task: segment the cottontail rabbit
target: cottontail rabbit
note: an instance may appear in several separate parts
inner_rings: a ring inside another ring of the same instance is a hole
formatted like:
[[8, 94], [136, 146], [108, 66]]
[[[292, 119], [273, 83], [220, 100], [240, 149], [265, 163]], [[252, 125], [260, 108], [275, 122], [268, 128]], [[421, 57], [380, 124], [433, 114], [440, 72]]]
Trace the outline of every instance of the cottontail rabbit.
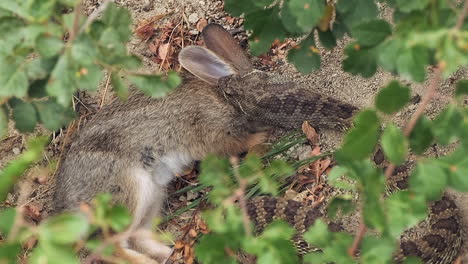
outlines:
[[208, 49], [196, 46], [185, 47], [180, 53], [179, 60], [183, 67], [199, 78], [186, 77], [182, 85], [165, 98], [155, 99], [137, 93], [124, 102], [117, 100], [101, 110], [77, 135], [57, 175], [54, 202], [54, 213], [76, 209], [80, 203], [90, 201], [99, 193], [107, 192], [113, 194], [113, 202], [125, 205], [131, 212], [133, 220], [128, 232], [128, 241], [122, 245], [127, 254], [146, 263], [150, 263], [149, 258], [161, 261], [171, 253], [169, 248], [151, 239], [137, 236], [150, 228], [153, 218], [159, 214], [165, 195], [166, 185], [194, 161], [203, 159], [209, 153], [221, 155], [236, 155], [265, 140], [267, 128], [273, 126], [293, 127], [308, 118], [315, 125], [334, 128], [345, 124], [355, 109], [353, 106], [319, 96], [300, 87], [280, 76], [255, 70], [232, 36], [219, 25], [210, 24], [202, 31]]

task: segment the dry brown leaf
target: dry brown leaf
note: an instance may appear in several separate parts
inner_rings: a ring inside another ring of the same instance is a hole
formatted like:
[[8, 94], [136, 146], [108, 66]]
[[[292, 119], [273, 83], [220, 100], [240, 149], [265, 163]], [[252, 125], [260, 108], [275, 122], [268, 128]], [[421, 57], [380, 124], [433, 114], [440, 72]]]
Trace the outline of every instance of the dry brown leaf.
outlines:
[[330, 29], [332, 25], [334, 21], [333, 21], [335, 17], [335, 8], [333, 4], [328, 4], [326, 7], [325, 12], [323, 17], [319, 20], [318, 27], [322, 32], [328, 31], [329, 27]]
[[175, 249], [182, 249], [185, 245], [183, 241], [177, 241], [174, 246]]
[[311, 144], [315, 146], [319, 144], [319, 136], [315, 129], [306, 121], [304, 121], [302, 125], [302, 130]]
[[166, 60], [170, 52], [171, 46], [170, 48], [170, 43], [163, 43], [165, 44], [161, 44], [158, 49], [158, 57], [162, 60]]
[[202, 32], [202, 31], [204, 28], [208, 23], [206, 19], [205, 18], [201, 18], [197, 23], [196, 25], [196, 29], [200, 32]]
[[198, 234], [197, 231], [193, 230], [195, 229], [190, 229], [189, 234], [189, 235], [193, 237], [197, 237]]

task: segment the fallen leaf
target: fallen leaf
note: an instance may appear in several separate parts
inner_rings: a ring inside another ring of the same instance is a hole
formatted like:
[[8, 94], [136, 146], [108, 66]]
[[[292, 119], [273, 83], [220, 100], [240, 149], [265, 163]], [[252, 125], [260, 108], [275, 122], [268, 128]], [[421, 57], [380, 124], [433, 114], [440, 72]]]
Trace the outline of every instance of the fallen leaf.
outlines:
[[196, 29], [200, 32], [202, 32], [202, 31], [204, 28], [208, 23], [206, 19], [205, 18], [201, 18], [197, 23], [196, 25]]
[[315, 146], [319, 144], [319, 136], [315, 129], [306, 121], [304, 121], [302, 125], [302, 130], [311, 144]]
[[168, 55], [170, 52], [170, 43], [163, 43], [165, 44], [161, 44], [158, 49], [158, 57], [162, 60], [166, 60]]

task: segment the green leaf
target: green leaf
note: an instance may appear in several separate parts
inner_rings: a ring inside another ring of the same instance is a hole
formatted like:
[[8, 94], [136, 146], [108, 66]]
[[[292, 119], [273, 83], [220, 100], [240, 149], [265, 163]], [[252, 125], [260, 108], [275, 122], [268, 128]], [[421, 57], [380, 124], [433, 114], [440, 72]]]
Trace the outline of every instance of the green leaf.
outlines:
[[246, 14], [245, 18], [244, 27], [249, 30], [254, 30], [249, 40], [250, 44], [251, 51], [253, 55], [259, 55], [266, 52], [270, 49], [272, 43], [276, 40], [283, 40], [286, 36], [286, 31], [281, 20], [278, 15], [279, 11], [277, 7], [256, 11]]
[[65, 263], [70, 264], [79, 264], [78, 258], [77, 258], [76, 254], [71, 247], [67, 246], [53, 244], [47, 243], [41, 243], [36, 247], [32, 251], [28, 263], [33, 264], [45, 264], [43, 263], [52, 264], [61, 264]]
[[426, 160], [428, 161], [419, 162], [416, 167], [409, 179], [410, 191], [413, 191], [418, 194], [422, 195], [428, 199], [433, 200], [440, 198], [443, 190], [447, 182], [447, 172], [437, 163], [432, 160]]
[[380, 130], [380, 122], [378, 117], [374, 110], [364, 110], [357, 115], [355, 119], [355, 127], [353, 128], [346, 134], [343, 145], [336, 155], [338, 158], [348, 160], [356, 160], [363, 159], [369, 156], [373, 151], [378, 139]]
[[217, 264], [221, 263], [232, 264], [236, 264], [237, 262], [234, 257], [229, 257], [226, 253], [226, 249], [228, 248], [234, 251], [237, 249], [231, 247], [233, 240], [222, 234], [209, 234], [202, 237], [195, 247], [195, 253], [197, 258], [201, 263], [210, 264]]
[[88, 64], [90, 65], [85, 65], [81, 66], [79, 70], [75, 75], [75, 79], [77, 88], [81, 90], [89, 90], [93, 91], [97, 90], [99, 83], [103, 77], [103, 72], [101, 68], [97, 65], [95, 64]]
[[117, 72], [112, 72], [111, 75], [111, 83], [114, 90], [119, 98], [124, 99], [128, 98], [129, 94], [129, 91], [127, 86], [123, 83], [122, 78]]
[[54, 67], [57, 62], [57, 58], [56, 57], [47, 59], [41, 58], [39, 57], [34, 59], [27, 63], [26, 68], [27, 75], [30, 81], [31, 80], [46, 79]]
[[414, 47], [403, 49], [399, 55], [397, 59], [397, 66], [399, 74], [404, 77], [409, 78], [417, 82], [424, 82], [426, 75], [426, 67], [429, 61], [429, 55], [428, 51], [425, 47], [421, 46], [414, 46]]
[[376, 107], [381, 111], [387, 114], [392, 114], [400, 110], [409, 102], [410, 98], [410, 89], [406, 86], [400, 85], [398, 81], [392, 81], [385, 87], [380, 90], [376, 97]]
[[117, 205], [110, 209], [106, 216], [108, 222], [114, 231], [120, 232], [124, 231], [130, 224], [131, 222], [131, 216], [128, 211], [126, 207], [119, 205]]
[[324, 48], [331, 50], [332, 49], [336, 46], [336, 38], [332, 31], [327, 30], [329, 31], [322, 32], [321, 30], [317, 30], [320, 42]]
[[37, 22], [41, 23], [45, 22], [52, 16], [55, 9], [56, 4], [56, 0], [50, 0], [46, 1], [40, 0], [28, 0], [26, 6], [27, 6], [28, 14], [33, 17], [34, 17], [34, 21]]
[[72, 108], [63, 106], [57, 103], [53, 100], [50, 99], [46, 101], [39, 101], [34, 103], [38, 112], [41, 123], [48, 129], [51, 131], [55, 131], [61, 128], [66, 125], [75, 118], [75, 113]]
[[384, 154], [389, 161], [397, 165], [402, 164], [405, 160], [408, 153], [408, 142], [401, 129], [396, 126], [390, 123], [385, 129], [383, 133], [381, 142]]
[[8, 130], [8, 122], [9, 122], [7, 114], [5, 111], [6, 110], [2, 107], [0, 107], [0, 139], [3, 138], [4, 134], [5, 136]]
[[21, 245], [17, 242], [2, 242], [0, 245], [0, 263], [5, 264], [14, 264], [18, 263], [18, 257], [20, 254], [22, 249]]
[[341, 211], [342, 214], [346, 215], [353, 211], [355, 208], [354, 204], [352, 200], [352, 198], [349, 194], [348, 196], [343, 195], [338, 197], [334, 197], [328, 205], [327, 210], [328, 216], [331, 218], [335, 218], [337, 215], [338, 211]]
[[73, 59], [83, 65], [88, 65], [94, 63], [95, 60], [98, 55], [98, 51], [95, 42], [93, 42], [93, 40], [89, 35], [85, 34], [80, 34], [77, 38], [73, 43], [71, 47], [71, 55]]
[[42, 152], [46, 144], [49, 142], [47, 137], [37, 137], [29, 140], [27, 146], [27, 150], [22, 153], [17, 159], [10, 163], [2, 170], [0, 170], [0, 203], [6, 199], [8, 193], [19, 177], [28, 169], [30, 165], [38, 160], [42, 156]]
[[58, 102], [62, 105], [66, 106], [70, 105], [72, 97], [72, 93], [77, 89], [74, 82], [74, 74], [75, 72], [73, 68], [72, 63], [71, 57], [69, 53], [65, 53], [65, 54], [61, 56], [54, 68], [49, 79], [46, 89], [49, 94], [56, 97]]
[[374, 20], [366, 21], [362, 23], [356, 25], [351, 28], [352, 36], [357, 39], [358, 43], [362, 46], [374, 46], [384, 41], [392, 32], [392, 30], [388, 22], [378, 19], [380, 20]]
[[427, 207], [426, 202], [423, 196], [412, 195], [409, 191], [399, 191], [389, 196], [385, 201], [384, 201], [388, 219], [389, 225], [389, 233], [394, 239], [398, 239], [403, 231], [410, 227], [415, 225], [426, 218], [427, 214]]
[[313, 34], [311, 34], [305, 39], [297, 46], [289, 51], [287, 58], [288, 58], [288, 61], [294, 64], [297, 70], [304, 74], [307, 74], [311, 72], [320, 68], [320, 57], [318, 49], [316, 47]]
[[403, 264], [423, 264], [423, 262], [418, 257], [410, 256], [404, 259], [406, 260], [403, 260]]
[[320, 0], [289, 0], [291, 1], [284, 3], [288, 5], [289, 9], [296, 19], [295, 20], [297, 26], [302, 29], [302, 32], [310, 31], [319, 21], [323, 15], [325, 10], [325, 3]]
[[454, 151], [451, 155], [440, 158], [440, 161], [445, 168], [448, 172], [448, 185], [453, 188], [457, 190], [465, 192], [468, 191], [468, 179], [467, 175], [468, 169], [468, 157], [466, 149], [460, 148]]
[[24, 67], [24, 62], [21, 57], [15, 58], [9, 57], [5, 57], [0, 55], [0, 88], [0, 97], [11, 97], [9, 96], [24, 97], [27, 93], [28, 81], [26, 73]]
[[320, 219], [319, 219], [315, 221], [315, 222], [304, 234], [304, 239], [309, 243], [312, 245], [322, 248], [329, 246], [331, 242], [332, 236], [328, 229], [328, 225]]
[[388, 39], [377, 47], [378, 51], [377, 59], [380, 66], [381, 66], [387, 70], [392, 72], [396, 72], [397, 70], [397, 58], [399, 57], [401, 49], [403, 48], [403, 44], [402, 43], [399, 39], [391, 38], [392, 39]]
[[[16, 216], [16, 209], [14, 208], [5, 208], [7, 209], [1, 211], [0, 214], [0, 234], [5, 237], [8, 237], [10, 231], [14, 224]], [[1, 256], [0, 254], [0, 258], [1, 260]]]
[[431, 1], [427, 0], [413, 0], [409, 1], [405, 0], [396, 0], [397, 5], [399, 9], [400, 10], [404, 12], [410, 12], [416, 10], [421, 10], [425, 8], [429, 3]]
[[131, 28], [132, 19], [129, 10], [125, 8], [119, 7], [113, 2], [108, 5], [108, 6], [104, 12], [102, 17], [102, 21], [108, 26], [116, 30], [120, 42], [128, 42], [132, 33]]
[[459, 133], [463, 121], [463, 117], [455, 105], [449, 105], [443, 112], [439, 114], [433, 122], [432, 130], [435, 136], [437, 141], [443, 145], [446, 145], [454, 141]]
[[36, 48], [38, 52], [41, 56], [45, 58], [49, 58], [58, 55], [62, 50], [64, 46], [64, 44], [62, 40], [55, 37], [52, 37], [44, 35], [40, 35], [36, 40]]
[[351, 43], [345, 48], [345, 52], [346, 56], [347, 56], [343, 62], [343, 70], [350, 73], [354, 75], [360, 75], [366, 78], [368, 78], [374, 75], [377, 69], [376, 54], [376, 49], [362, 48], [356, 43]]
[[21, 100], [14, 100], [13, 113], [12, 118], [15, 122], [15, 128], [22, 132], [33, 132], [36, 126], [37, 122], [37, 115], [36, 110], [32, 104]]
[[468, 80], [461, 80], [457, 82], [456, 90], [455, 92], [455, 96], [459, 97], [464, 95], [468, 95]]
[[44, 221], [39, 227], [39, 231], [40, 239], [42, 243], [48, 243], [50, 242], [58, 244], [70, 244], [75, 242], [79, 240], [87, 231], [89, 227], [88, 226], [87, 220], [83, 215], [65, 213], [60, 215], [55, 216]]
[[338, 1], [337, 5], [336, 5], [339, 15], [342, 16], [342, 19], [347, 26], [352, 26], [360, 23], [364, 21], [376, 18], [378, 14], [378, 8], [374, 1], [368, 0], [357, 0], [353, 1]]
[[415, 126], [410, 135], [409, 140], [410, 146], [413, 152], [417, 154], [423, 154], [427, 148], [431, 145], [434, 139], [434, 136], [432, 132], [431, 125], [431, 121], [427, 117], [423, 115], [417, 121]]
[[147, 95], [154, 97], [161, 97], [166, 95], [176, 87], [171, 86], [175, 83], [170, 83], [162, 79], [162, 77], [158, 75], [136, 75], [132, 76], [128, 76], [128, 79], [138, 87], [142, 91]]
[[378, 237], [380, 238], [369, 236], [365, 236], [362, 242], [360, 258], [361, 263], [390, 263], [392, 259], [392, 256], [394, 252], [396, 247], [396, 243], [391, 239], [384, 237]]
[[253, 1], [249, 1], [229, 0], [225, 0], [224, 3], [224, 7], [226, 11], [235, 16], [239, 16], [244, 13], [255, 12], [253, 11], [259, 10], [264, 8], [259, 6], [257, 6]]

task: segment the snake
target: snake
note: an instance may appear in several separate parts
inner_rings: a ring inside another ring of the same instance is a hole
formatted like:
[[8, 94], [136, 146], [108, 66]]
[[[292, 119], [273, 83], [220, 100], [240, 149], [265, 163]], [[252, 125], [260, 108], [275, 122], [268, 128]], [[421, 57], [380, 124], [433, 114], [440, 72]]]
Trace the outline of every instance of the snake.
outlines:
[[[440, 199], [430, 204], [427, 218], [416, 225], [404, 231], [399, 240], [399, 246], [392, 256], [395, 262], [400, 263], [407, 257], [412, 256], [420, 258], [424, 263], [435, 264], [446, 264], [453, 263], [460, 254], [462, 243], [459, 213], [455, 203], [448, 194], [444, 193]], [[260, 234], [273, 220], [283, 220], [295, 229], [296, 233], [291, 240], [300, 256], [321, 249], [306, 242], [303, 235], [318, 219], [322, 218], [326, 219], [326, 212], [316, 207], [312, 208], [301, 202], [279, 197], [263, 196], [250, 198], [247, 204], [248, 215], [255, 225], [256, 233]], [[408, 184], [408, 166], [398, 166], [394, 173], [391, 183], [387, 183], [388, 189], [392, 192], [406, 189]], [[329, 231], [350, 231], [344, 229], [340, 222], [327, 220]]]

